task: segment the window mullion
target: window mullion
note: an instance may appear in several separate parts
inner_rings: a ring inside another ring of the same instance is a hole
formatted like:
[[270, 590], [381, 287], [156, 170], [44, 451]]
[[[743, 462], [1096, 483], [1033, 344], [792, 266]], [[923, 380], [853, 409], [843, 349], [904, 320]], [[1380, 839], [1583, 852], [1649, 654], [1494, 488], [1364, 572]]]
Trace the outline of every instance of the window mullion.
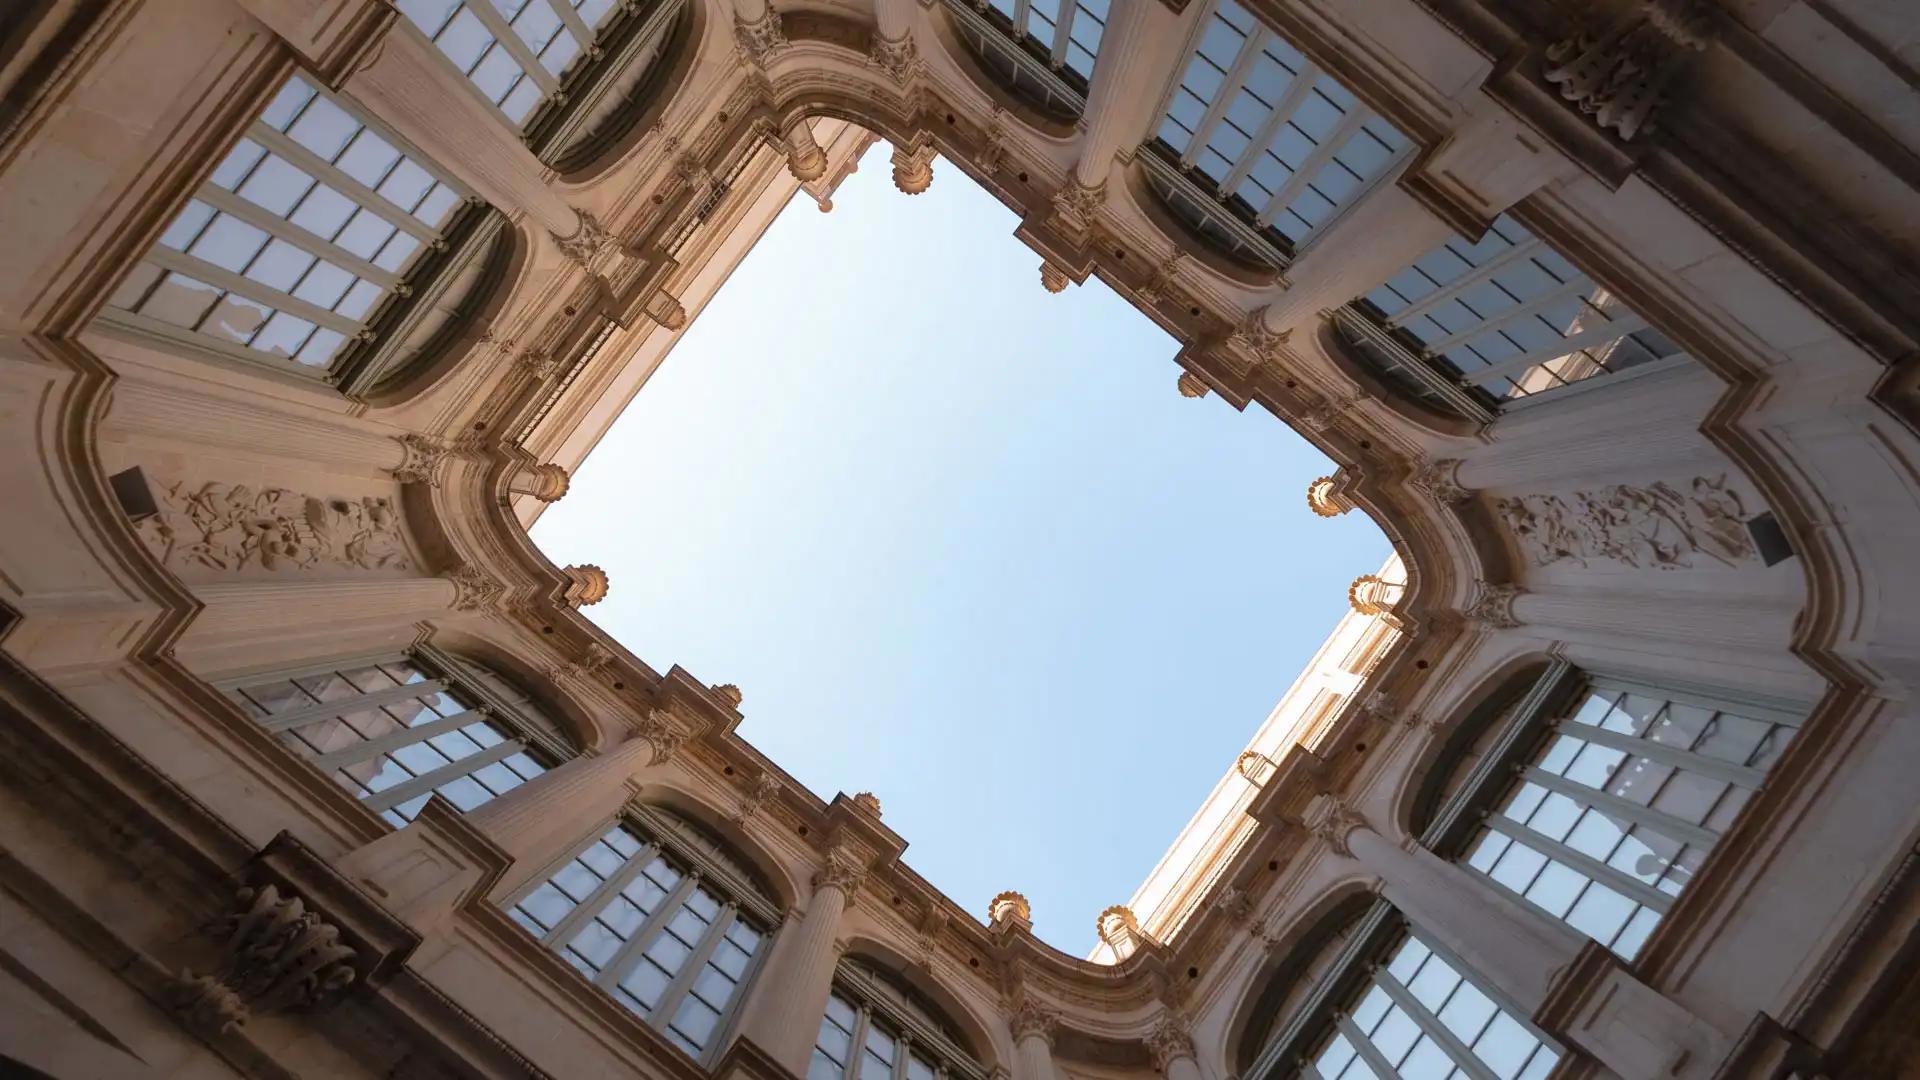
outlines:
[[407, 727], [336, 750], [318, 755], [313, 759], [314, 764], [324, 770], [348, 767], [397, 749], [436, 737], [486, 719], [485, 710], [470, 710], [439, 718], [425, 724]]
[[595, 31], [587, 25], [573, 6], [565, 0], [546, 0], [549, 6], [560, 19], [568, 32], [579, 42], [582, 53], [589, 53], [595, 45], [597, 38]]
[[1078, 9], [1078, 0], [1059, 0], [1060, 8], [1056, 25], [1054, 41], [1050, 43], [1050, 64], [1055, 70], [1063, 66], [1070, 38], [1070, 30]]
[[1706, 756], [1693, 751], [1593, 725], [1565, 722], [1555, 726], [1558, 732], [1569, 737], [1625, 751], [1630, 754], [1737, 785], [1752, 790], [1758, 790], [1764, 783], [1765, 771]]
[[1230, 193], [1236, 190], [1249, 174], [1261, 155], [1271, 146], [1280, 129], [1297, 110], [1320, 73], [1317, 67], [1308, 61], [1293, 78], [1271, 109], [1249, 146], [1221, 184], [1221, 190]]
[[157, 245], [147, 256], [147, 260], [166, 270], [188, 276], [260, 304], [285, 312], [349, 337], [357, 335], [364, 327], [362, 323], [196, 257]]
[[[1391, 997], [1401, 1009], [1409, 1015], [1424, 1034], [1435, 1040], [1453, 1062], [1473, 1080], [1499, 1080], [1498, 1076], [1480, 1060], [1466, 1044], [1383, 966], [1372, 972], [1373, 981]], [[1454, 972], [1465, 983], [1464, 975]]]
[[364, 800], [366, 805], [375, 812], [383, 812], [422, 794], [430, 793], [440, 787], [489, 764], [495, 763], [525, 748], [519, 739], [510, 739], [494, 746], [439, 767], [377, 793], [372, 793]]
[[[1225, 73], [1221, 86], [1198, 124], [1188, 147], [1179, 160], [1182, 168], [1192, 168], [1224, 116], [1234, 97], [1244, 86], [1250, 70], [1270, 37], [1264, 26], [1257, 24], [1252, 32], [1247, 35], [1229, 70]], [[1194, 55], [1201, 56], [1196, 47]]]
[[672, 892], [635, 932], [594, 979], [595, 983], [611, 992], [641, 958], [642, 947], [664, 932], [667, 921], [678, 911], [699, 881], [697, 873], [686, 873]]
[[903, 1031], [895, 1045], [896, 1056], [890, 1071], [890, 1080], [906, 1080], [908, 1063], [911, 1058], [911, 1035]]
[[1470, 270], [1463, 276], [1437, 288], [1431, 293], [1387, 318], [1388, 326], [1398, 327], [1424, 314], [1469, 288], [1489, 278], [1512, 263], [1529, 258], [1535, 253], [1545, 249], [1545, 244], [1537, 237], [1529, 237]]
[[466, 6], [522, 69], [527, 77], [533, 79], [544, 95], [551, 95], [558, 85], [552, 75], [546, 71], [525, 41], [494, 6], [493, 0], [468, 0]]
[[1256, 222], [1263, 228], [1269, 226], [1276, 216], [1295, 201], [1321, 169], [1361, 128], [1371, 114], [1363, 108], [1357, 106], [1345, 114], [1325, 140], [1319, 143], [1282, 186], [1268, 201], [1256, 218]]
[[1501, 329], [1535, 315], [1556, 303], [1571, 296], [1581, 296], [1594, 284], [1582, 274], [1575, 277], [1514, 308], [1482, 319], [1474, 325], [1451, 336], [1427, 343], [1426, 347], [1433, 352], [1443, 352], [1487, 331]]
[[377, 213], [390, 224], [430, 244], [439, 239], [438, 233], [411, 213], [323, 159], [301, 143], [257, 120], [248, 131], [247, 137], [342, 193], [360, 205]]
[[1013, 32], [1014, 40], [1018, 41], [1028, 36], [1027, 25], [1030, 8], [1029, 0], [1015, 0], [1015, 8], [1011, 21], [1014, 28]]
[[[658, 853], [657, 845], [648, 845], [643, 847], [562, 918], [541, 938], [542, 944], [556, 949], [568, 942], [592, 918], [607, 907], [618, 894], [637, 877]], [[606, 833], [602, 829], [580, 851], [588, 849]]]
[[1464, 380], [1476, 384], [1500, 378], [1520, 375], [1530, 368], [1585, 348], [1618, 340], [1647, 326], [1644, 319], [1623, 310], [1618, 316], [1599, 326], [1564, 337], [1561, 341], [1511, 357], [1464, 375]]
[[855, 1027], [850, 1034], [847, 1058], [843, 1067], [845, 1080], [857, 1080], [860, 1074], [865, 1041], [871, 1024], [871, 1007], [863, 1002], [857, 1010]]
[[1554, 859], [1573, 867], [1589, 877], [1662, 914], [1670, 909], [1674, 898], [1632, 876], [1594, 857], [1537, 832], [1500, 814], [1488, 816], [1486, 823], [1489, 828]]
[[1370, 1069], [1380, 1078], [1399, 1077], [1399, 1072], [1364, 1032], [1363, 1033], [1347, 1014], [1343, 1012], [1336, 1014], [1336, 1025], [1339, 1031], [1346, 1036], [1357, 1052], [1366, 1062]]
[[401, 277], [266, 209], [245, 198], [209, 183], [196, 194], [196, 198], [231, 216], [261, 229], [306, 251], [387, 289], [400, 284]]
[[316, 721], [333, 718], [345, 712], [362, 711], [413, 698], [432, 696], [447, 689], [445, 681], [435, 679], [309, 705], [259, 718], [260, 725], [270, 732], [276, 733], [293, 729]]
[[714, 953], [727, 930], [732, 926], [737, 914], [737, 906], [730, 902], [725, 904], [708, 929], [684, 961], [680, 970], [662, 993], [655, 1015], [659, 1018], [661, 1027], [668, 1023], [700, 972]]
[[1670, 837], [1710, 847], [1718, 841], [1718, 833], [1697, 824], [1545, 771], [1535, 766], [1529, 766], [1522, 771], [1525, 779], [1566, 796], [1576, 802], [1651, 828]]

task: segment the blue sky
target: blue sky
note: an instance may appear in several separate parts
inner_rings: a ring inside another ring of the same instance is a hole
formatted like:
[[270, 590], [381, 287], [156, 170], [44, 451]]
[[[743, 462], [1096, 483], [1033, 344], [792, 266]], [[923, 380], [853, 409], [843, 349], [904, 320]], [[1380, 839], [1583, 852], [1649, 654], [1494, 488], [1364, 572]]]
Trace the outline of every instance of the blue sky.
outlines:
[[797, 195], [576, 474], [568, 497], [548, 509], [532, 535], [556, 563], [596, 562], [610, 574], [611, 595], [587, 613], [648, 663], [743, 688], [743, 736], [821, 797], [872, 790], [909, 846], [905, 861], [981, 919], [990, 896], [1009, 887], [1029, 896], [1040, 938], [1076, 956], [1093, 946], [1096, 913], [1129, 897], [1343, 612], [1347, 584], [1386, 559], [1387, 541], [1361, 513], [1321, 520], [1305, 507], [1304, 488], [1331, 463], [1271, 414], [1177, 394], [1176, 343], [1097, 280], [1055, 296], [1040, 287], [1037, 256], [1014, 238], [1015, 216], [944, 161], [929, 192], [908, 198], [893, 189], [883, 142], [836, 194], [831, 215]]

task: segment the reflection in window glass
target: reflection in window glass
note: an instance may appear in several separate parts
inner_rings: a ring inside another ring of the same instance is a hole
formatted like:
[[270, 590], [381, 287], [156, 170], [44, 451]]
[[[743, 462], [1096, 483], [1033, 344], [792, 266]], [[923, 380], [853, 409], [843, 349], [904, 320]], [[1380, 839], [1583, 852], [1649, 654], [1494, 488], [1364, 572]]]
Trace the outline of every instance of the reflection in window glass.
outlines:
[[1522, 398], [1681, 353], [1677, 346], [1510, 217], [1502, 215], [1476, 244], [1454, 237], [1364, 296], [1365, 305], [1388, 327], [1407, 336], [1427, 358], [1464, 383], [1500, 399]]
[[595, 48], [598, 32], [618, 5], [608, 0], [397, 0], [397, 6], [438, 48], [441, 53], [513, 127], [523, 127], [542, 100], [557, 93], [561, 79], [583, 55]]
[[1152, 148], [1178, 165], [1187, 179], [1260, 231], [1283, 252], [1296, 252], [1379, 180], [1411, 148], [1411, 142], [1393, 126], [1364, 107], [1350, 91], [1264, 27], [1233, 0], [1218, 0], [1180, 79], [1171, 92]]
[[509, 907], [510, 916], [585, 976], [696, 1059], [712, 1048], [761, 951], [766, 931], [759, 919], [740, 911], [724, 884], [705, 878], [675, 842], [650, 835], [635, 823], [619, 822]]
[[1061, 75], [1076, 92], [1087, 93], [1110, 9], [1110, 0], [991, 0], [982, 14], [1005, 37]]
[[843, 963], [818, 1032], [806, 1080], [986, 1080], [985, 1069], [962, 1048], [950, 1025], [923, 995], [862, 962]]
[[433, 678], [411, 659], [396, 657], [363, 665], [241, 685], [228, 693], [242, 709], [274, 732], [279, 741], [310, 758], [395, 827], [404, 826], [437, 793], [465, 812], [543, 773], [547, 767], [506, 724], [487, 715], [471, 692], [447, 679]]
[[443, 237], [463, 194], [301, 77], [295, 75], [265, 108], [248, 136], [239, 140], [110, 301], [114, 309], [309, 370], [326, 371], [347, 344], [370, 334], [369, 324], [384, 300], [403, 290], [405, 276], [423, 251]]
[[1627, 959], [1632, 959], [1701, 865], [1717, 837], [1729, 828], [1795, 731], [1785, 724], [1600, 683], [1583, 694], [1568, 714], [1551, 722], [1540, 750], [1470, 844], [1466, 864]]

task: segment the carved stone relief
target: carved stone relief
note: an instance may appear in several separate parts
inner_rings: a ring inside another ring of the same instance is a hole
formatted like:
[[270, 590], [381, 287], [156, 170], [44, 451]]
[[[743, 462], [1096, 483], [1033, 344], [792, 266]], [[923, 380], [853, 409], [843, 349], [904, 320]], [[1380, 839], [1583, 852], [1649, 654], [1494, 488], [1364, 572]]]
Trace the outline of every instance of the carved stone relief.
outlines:
[[1595, 559], [1611, 560], [1636, 568], [1682, 569], [1694, 567], [1700, 556], [1731, 567], [1758, 557], [1744, 523], [1749, 514], [1739, 493], [1729, 488], [1725, 474], [1718, 477], [1695, 477], [1686, 492], [1662, 480], [1648, 485], [1613, 485], [1591, 491], [1574, 491], [1570, 497], [1548, 494], [1499, 499], [1495, 509], [1535, 565], [1544, 567], [1565, 561], [1585, 568]]
[[384, 496], [316, 497], [278, 488], [259, 489], [216, 482], [177, 481], [155, 485], [159, 513], [136, 526], [143, 540], [166, 565], [237, 571], [251, 567], [272, 571], [305, 570], [328, 565], [370, 570], [411, 568], [393, 500]]
[[210, 1038], [246, 1022], [251, 1015], [315, 1006], [354, 982], [356, 950], [341, 942], [339, 929], [307, 909], [299, 896], [284, 896], [271, 884], [238, 889], [235, 908], [216, 929], [224, 938], [224, 955], [218, 970], [204, 974], [188, 969], [175, 978], [169, 990], [169, 1005], [184, 1024]]

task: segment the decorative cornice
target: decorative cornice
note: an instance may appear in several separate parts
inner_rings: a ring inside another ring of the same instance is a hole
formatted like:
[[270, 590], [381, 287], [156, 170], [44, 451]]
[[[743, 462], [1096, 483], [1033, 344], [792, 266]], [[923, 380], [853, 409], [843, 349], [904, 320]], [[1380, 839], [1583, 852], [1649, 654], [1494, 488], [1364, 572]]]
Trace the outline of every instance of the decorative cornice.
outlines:
[[1548, 47], [1541, 76], [1598, 126], [1626, 142], [1653, 128], [1656, 114], [1692, 54], [1704, 51], [1714, 35], [1715, 13], [1713, 5], [1702, 0], [1636, 0], [1606, 25], [1587, 25], [1577, 34]]

